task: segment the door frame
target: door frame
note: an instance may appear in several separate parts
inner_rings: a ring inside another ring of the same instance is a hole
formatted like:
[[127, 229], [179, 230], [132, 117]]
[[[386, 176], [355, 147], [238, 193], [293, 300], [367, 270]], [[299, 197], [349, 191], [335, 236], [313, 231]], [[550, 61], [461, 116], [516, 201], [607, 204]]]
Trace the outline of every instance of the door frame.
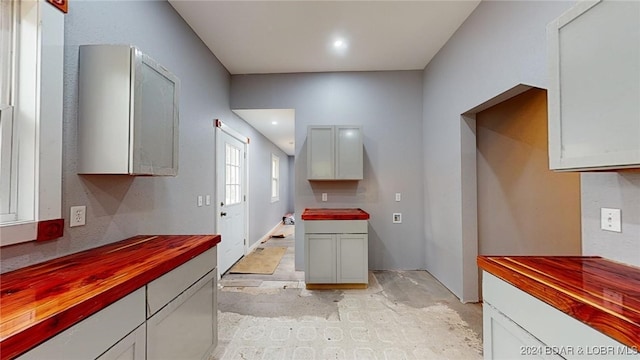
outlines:
[[[244, 234], [243, 255], [247, 255], [248, 251], [249, 225], [249, 205], [250, 201], [249, 186], [249, 149], [250, 139], [222, 122], [220, 119], [214, 119], [215, 135], [215, 146], [216, 152], [214, 158], [215, 180], [214, 178], [215, 198], [215, 231], [218, 232], [221, 227], [220, 222], [220, 216], [218, 216], [219, 207], [218, 205], [222, 200], [218, 191], [218, 174], [221, 164], [218, 163], [218, 159], [217, 148], [222, 140], [222, 132], [236, 139], [244, 144], [244, 152], [245, 156], [244, 163], [244, 173], [243, 192], [245, 195], [245, 207], [244, 211], [245, 223]], [[222, 275], [219, 270], [218, 272], [218, 280]], [[218, 252], [218, 257], [220, 256], [221, 252]]]

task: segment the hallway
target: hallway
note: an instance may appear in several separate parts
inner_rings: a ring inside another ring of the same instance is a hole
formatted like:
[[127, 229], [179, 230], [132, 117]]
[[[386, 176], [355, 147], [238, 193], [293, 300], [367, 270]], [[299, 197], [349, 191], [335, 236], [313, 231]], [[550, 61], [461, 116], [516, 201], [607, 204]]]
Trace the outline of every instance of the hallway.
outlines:
[[212, 359], [416, 359], [480, 359], [482, 351], [482, 312], [480, 304], [463, 304], [426, 271], [376, 271], [369, 274], [369, 289], [362, 290], [307, 291], [304, 287], [304, 273], [293, 271], [293, 233], [282, 239], [274, 238], [259, 246], [287, 246], [288, 250], [274, 275], [226, 274], [221, 279], [218, 293], [219, 315], [219, 345]]

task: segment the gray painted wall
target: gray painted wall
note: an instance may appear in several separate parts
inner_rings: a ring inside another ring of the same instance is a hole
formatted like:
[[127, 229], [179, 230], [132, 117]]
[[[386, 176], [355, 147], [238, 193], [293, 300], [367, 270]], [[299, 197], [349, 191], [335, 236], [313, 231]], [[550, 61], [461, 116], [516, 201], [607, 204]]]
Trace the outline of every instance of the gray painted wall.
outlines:
[[[63, 184], [63, 214], [68, 220], [69, 206], [76, 205], [87, 205], [87, 226], [65, 229], [65, 236], [57, 240], [41, 243], [32, 242], [1, 248], [1, 272], [6, 271], [140, 234], [199, 234], [214, 233], [215, 206], [196, 207], [197, 195], [214, 194], [214, 158], [215, 140], [212, 119], [219, 118], [251, 138], [250, 153], [250, 174], [260, 174], [270, 167], [270, 153], [278, 149], [230, 111], [229, 102], [230, 75], [168, 3], [163, 1], [75, 1], [65, 18], [65, 30]], [[76, 134], [78, 45], [91, 43], [119, 43], [134, 44], [173, 72], [181, 79], [179, 175], [175, 177], [76, 176]], [[286, 200], [277, 204], [263, 203], [269, 182], [264, 185], [256, 180], [250, 182], [251, 207], [250, 218], [250, 239], [255, 242], [277, 223], [286, 209]], [[269, 158], [265, 164], [253, 160], [259, 160], [265, 152]], [[288, 174], [287, 161], [280, 164], [283, 174]], [[288, 189], [283, 183], [283, 196]]]
[[[483, 1], [427, 67], [424, 72], [424, 157], [426, 260], [427, 269], [452, 291], [463, 300], [474, 300], [477, 287], [477, 275], [474, 271], [475, 257], [464, 250], [475, 230], [469, 227], [475, 224], [463, 222], [463, 184], [465, 180], [461, 170], [467, 158], [476, 154], [469, 153], [467, 130], [460, 115], [520, 83], [546, 88], [547, 78], [546, 24], [569, 8], [574, 2], [508, 1]], [[595, 254], [632, 264], [640, 262], [640, 178], [637, 174], [594, 173], [582, 175], [581, 193], [582, 213], [582, 245], [584, 254]], [[623, 219], [623, 234], [611, 234], [598, 230], [599, 206], [622, 207]]]
[[[424, 242], [422, 225], [423, 213], [422, 190], [422, 71], [396, 71], [392, 72], [363, 72], [249, 75], [231, 76], [231, 104], [233, 109], [294, 108], [296, 112], [295, 187], [294, 205], [299, 219], [304, 207], [360, 207], [371, 214], [369, 230], [369, 265], [371, 269], [418, 269], [424, 267]], [[364, 180], [357, 182], [310, 182], [306, 180], [306, 137], [307, 125], [362, 124], [364, 136]], [[304, 269], [304, 221], [296, 221], [296, 269]], [[391, 224], [393, 212], [403, 212], [403, 224]], [[404, 193], [402, 202], [394, 202], [395, 192]], [[322, 192], [328, 193], [328, 202], [321, 202]]]
[[[596, 255], [633, 265], [640, 266], [640, 172], [621, 172], [619, 173], [581, 173], [582, 195], [582, 239], [583, 255]], [[604, 231], [600, 229], [600, 211], [601, 207], [621, 209], [622, 227], [622, 233]]]

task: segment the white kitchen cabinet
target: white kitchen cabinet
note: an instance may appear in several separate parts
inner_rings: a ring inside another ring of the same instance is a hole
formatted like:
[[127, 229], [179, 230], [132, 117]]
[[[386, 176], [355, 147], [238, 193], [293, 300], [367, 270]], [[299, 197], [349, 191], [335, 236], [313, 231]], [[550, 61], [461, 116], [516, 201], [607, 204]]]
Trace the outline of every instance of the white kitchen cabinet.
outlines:
[[550, 359], [587, 359], [599, 358], [606, 359], [626, 359], [638, 357], [637, 350], [632, 349], [540, 300], [485, 271], [483, 275], [483, 351], [485, 359], [529, 359], [533, 358]]
[[363, 145], [362, 130], [361, 126], [339, 125], [333, 126], [308, 126], [307, 144], [308, 180], [359, 180], [363, 179]]
[[97, 360], [146, 360], [146, 327], [143, 323], [138, 328], [121, 340], [99, 357], [98, 356]]
[[177, 175], [178, 159], [178, 108], [179, 80], [175, 75], [136, 48], [128, 45], [80, 45], [79, 66], [78, 132], [78, 161], [77, 170], [79, 174]]
[[[103, 359], [117, 359], [119, 355], [109, 356], [118, 350], [106, 351], [117, 346], [123, 346], [130, 349], [133, 359], [145, 359], [144, 347], [145, 295], [145, 288], [141, 288], [90, 316], [17, 358], [23, 360], [31, 359], [38, 360], [45, 359], [52, 360], [56, 359], [65, 360], [95, 359], [107, 351]], [[137, 333], [132, 337], [128, 337], [129, 333]], [[142, 338], [139, 336], [142, 330]]]
[[217, 285], [216, 248], [212, 248], [199, 256], [148, 284], [147, 289], [147, 352], [149, 359], [202, 359], [212, 352], [217, 344], [217, 297], [216, 293]]
[[552, 170], [575, 171], [640, 167], [640, 2], [636, 1], [580, 1], [548, 26], [549, 61], [550, 77], [548, 93], [549, 121], [549, 165]]
[[305, 222], [305, 283], [310, 284], [368, 284], [368, 237], [366, 220], [318, 220]]

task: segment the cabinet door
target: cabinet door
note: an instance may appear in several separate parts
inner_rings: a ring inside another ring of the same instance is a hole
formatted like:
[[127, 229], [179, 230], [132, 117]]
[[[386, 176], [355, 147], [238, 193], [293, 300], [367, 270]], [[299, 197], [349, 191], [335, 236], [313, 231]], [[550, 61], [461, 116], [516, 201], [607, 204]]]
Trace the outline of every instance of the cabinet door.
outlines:
[[336, 140], [336, 163], [335, 168], [336, 174], [335, 178], [345, 180], [359, 180], [363, 179], [363, 144], [361, 127], [357, 126], [335, 126]]
[[486, 302], [483, 305], [483, 347], [484, 359], [492, 360], [497, 359], [563, 359], [558, 355], [553, 354], [551, 347], [546, 346], [511, 320], [502, 314]]
[[305, 279], [306, 283], [336, 283], [336, 235], [328, 234], [305, 234]]
[[307, 141], [307, 161], [308, 173], [307, 178], [311, 180], [329, 180], [335, 178], [335, 165], [334, 161], [335, 157], [334, 148], [334, 130], [333, 126], [314, 126], [308, 128]]
[[579, 2], [556, 20], [550, 23], [548, 28], [550, 76], [549, 89], [549, 160], [551, 169], [569, 170], [640, 167], [640, 65], [640, 1], [587, 1]]
[[146, 329], [145, 325], [140, 325], [138, 328], [121, 340], [111, 348], [99, 357], [98, 356], [97, 360], [146, 360]]
[[217, 269], [214, 269], [170, 302], [153, 316], [147, 320], [147, 353], [149, 359], [165, 359], [169, 360], [176, 359], [201, 359], [213, 351], [217, 343], [217, 322], [216, 289]]
[[134, 174], [177, 175], [178, 159], [178, 104], [179, 82], [177, 78], [148, 56], [143, 54], [137, 49], [133, 49], [135, 66], [135, 77], [133, 113], [132, 159], [130, 172]]
[[338, 250], [337, 257], [337, 283], [368, 283], [368, 234], [337, 234], [337, 246]]

